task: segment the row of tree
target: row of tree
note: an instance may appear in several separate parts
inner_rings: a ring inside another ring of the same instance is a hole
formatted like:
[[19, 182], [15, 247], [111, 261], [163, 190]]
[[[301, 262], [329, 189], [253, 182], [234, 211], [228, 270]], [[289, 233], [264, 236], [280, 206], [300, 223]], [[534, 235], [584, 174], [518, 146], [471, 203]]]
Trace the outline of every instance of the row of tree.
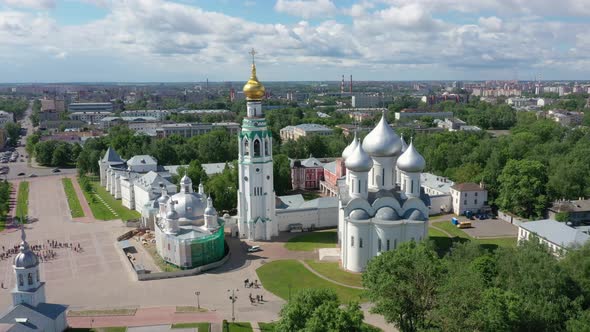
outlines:
[[440, 260], [430, 243], [404, 243], [396, 250], [386, 252], [372, 259], [362, 277], [369, 298], [374, 305], [373, 311], [382, 315], [389, 322], [394, 324], [403, 332], [426, 331], [488, 331], [492, 332], [511, 331], [590, 331], [590, 243], [579, 250], [570, 251], [564, 259], [559, 259], [549, 252], [548, 248], [535, 239], [524, 243], [515, 248], [500, 248], [493, 252], [486, 251], [475, 243], [457, 244], [448, 255]]
[[27, 99], [21, 98], [2, 98], [0, 101], [0, 110], [15, 114], [14, 115], [16, 120], [22, 119], [28, 106], [28, 103]]
[[5, 181], [0, 181], [0, 222], [6, 222], [8, 211], [9, 213], [10, 201], [10, 197], [11, 185], [8, 181], [4, 180]]
[[61, 167], [66, 167], [76, 165], [80, 154], [83, 148], [78, 144], [52, 140], [48, 141], [43, 141], [37, 142], [34, 146], [34, 155], [37, 162], [42, 165], [54, 167], [58, 166]]

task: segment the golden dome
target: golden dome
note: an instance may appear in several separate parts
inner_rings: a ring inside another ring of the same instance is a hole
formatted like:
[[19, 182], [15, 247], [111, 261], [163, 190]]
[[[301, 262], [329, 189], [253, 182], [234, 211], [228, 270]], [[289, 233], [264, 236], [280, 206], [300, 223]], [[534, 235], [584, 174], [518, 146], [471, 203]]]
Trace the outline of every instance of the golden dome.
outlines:
[[256, 67], [254, 63], [252, 65], [251, 76], [247, 83], [243, 86], [243, 91], [248, 101], [249, 100], [262, 100], [265, 95], [265, 89], [263, 85], [258, 80], [256, 73]]

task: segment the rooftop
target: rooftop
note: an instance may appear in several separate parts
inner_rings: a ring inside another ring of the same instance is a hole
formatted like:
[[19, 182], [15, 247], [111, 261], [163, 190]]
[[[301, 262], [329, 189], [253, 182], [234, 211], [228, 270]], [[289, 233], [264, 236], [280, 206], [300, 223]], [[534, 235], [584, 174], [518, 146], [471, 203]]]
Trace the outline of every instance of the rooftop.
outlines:
[[564, 200], [553, 202], [553, 203], [549, 210], [556, 212], [581, 212], [590, 211], [590, 200], [584, 199], [580, 199], [576, 200]]
[[564, 248], [569, 248], [583, 245], [590, 240], [590, 236], [563, 223], [550, 219], [543, 219], [545, 220], [531, 221], [522, 223], [520, 227], [533, 233], [534, 233], [550, 242], [551, 242]]
[[450, 189], [454, 184], [454, 182], [444, 177], [429, 173], [421, 173], [421, 186], [429, 188], [445, 193], [450, 193]]
[[333, 130], [323, 125], [317, 124], [312, 124], [300, 124], [294, 127], [305, 131], [331, 131]]
[[470, 182], [466, 183], [461, 183], [453, 185], [451, 188], [455, 190], [463, 192], [466, 191], [484, 191], [485, 189], [481, 187], [480, 186], [480, 185]]

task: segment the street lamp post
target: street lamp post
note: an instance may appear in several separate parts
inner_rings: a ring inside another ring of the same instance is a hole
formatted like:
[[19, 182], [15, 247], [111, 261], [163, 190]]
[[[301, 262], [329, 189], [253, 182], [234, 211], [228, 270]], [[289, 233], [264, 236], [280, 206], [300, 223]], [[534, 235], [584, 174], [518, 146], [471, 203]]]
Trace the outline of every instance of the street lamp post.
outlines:
[[237, 295], [235, 295], [235, 292], [240, 291], [237, 289], [233, 290], [235, 289], [229, 290], [228, 288], [228, 292], [229, 294], [230, 290], [232, 295], [228, 298], [231, 300], [232, 304], [232, 323], [236, 322], [235, 321], [235, 311], [234, 309], [235, 305], [234, 305], [237, 299]]
[[197, 305], [199, 306], [197, 306], [200, 311], [200, 303], [199, 299], [200, 291], [196, 291], [195, 294], [197, 298]]

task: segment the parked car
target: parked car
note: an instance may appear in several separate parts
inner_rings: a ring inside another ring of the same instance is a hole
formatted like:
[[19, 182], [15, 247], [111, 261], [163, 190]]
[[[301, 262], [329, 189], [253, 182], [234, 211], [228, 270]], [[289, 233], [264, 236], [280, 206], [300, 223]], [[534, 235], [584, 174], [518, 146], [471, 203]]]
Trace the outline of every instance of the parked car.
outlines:
[[52, 170], [53, 173], [57, 173], [61, 172], [59, 168], [56, 168]]
[[35, 174], [31, 174], [30, 173], [29, 178], [33, 178], [38, 176]]
[[247, 251], [252, 253], [253, 252], [257, 252], [263, 250], [258, 246], [252, 246], [253, 247], [249, 247], [247, 250]]

